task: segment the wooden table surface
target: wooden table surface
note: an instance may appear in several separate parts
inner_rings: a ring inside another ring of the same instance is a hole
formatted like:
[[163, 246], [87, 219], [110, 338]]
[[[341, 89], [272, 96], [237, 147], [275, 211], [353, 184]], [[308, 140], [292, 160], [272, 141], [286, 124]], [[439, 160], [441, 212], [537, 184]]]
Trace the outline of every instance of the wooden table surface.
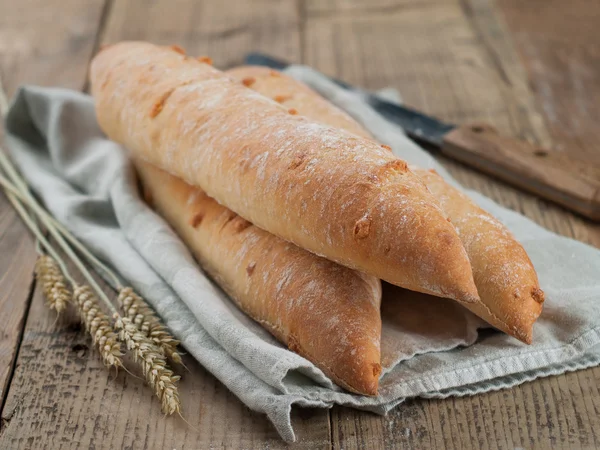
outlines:
[[[573, 154], [591, 163], [600, 164], [600, 2], [587, 0], [215, 0], [0, 0], [0, 76], [11, 95], [21, 82], [85, 89], [88, 63], [101, 44], [130, 38], [184, 46], [190, 54], [211, 55], [217, 67], [226, 68], [241, 64], [246, 53], [256, 49], [294, 62], [303, 62], [352, 83], [371, 89], [393, 86], [401, 90], [406, 103], [450, 121], [486, 120], [504, 132]], [[142, 382], [124, 373], [108, 375], [73, 316], [57, 321], [47, 310], [32, 275], [36, 255], [33, 240], [0, 194], [0, 448], [98, 448], [270, 448], [286, 447], [265, 417], [249, 410], [218, 381], [188, 357], [189, 370], [181, 384], [185, 415], [195, 430], [176, 418], [164, 418], [156, 401]], [[390, 448], [438, 449], [445, 448], [600, 448], [600, 367], [534, 381], [508, 390], [465, 398], [409, 401], [385, 417], [340, 407], [329, 410], [296, 410], [292, 416], [300, 448]], [[554, 231], [600, 247], [600, 227], [457, 164], [444, 162], [463, 185], [474, 188]]]

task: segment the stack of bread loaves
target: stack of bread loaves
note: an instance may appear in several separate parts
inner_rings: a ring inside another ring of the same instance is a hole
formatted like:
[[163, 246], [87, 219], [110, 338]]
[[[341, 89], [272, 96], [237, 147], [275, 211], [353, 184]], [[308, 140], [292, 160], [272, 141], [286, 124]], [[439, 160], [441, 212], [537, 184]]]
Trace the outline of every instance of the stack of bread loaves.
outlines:
[[226, 74], [211, 67], [207, 58], [190, 58], [178, 47], [160, 47], [140, 42], [125, 42], [105, 48], [92, 62], [91, 80], [98, 120], [106, 135], [128, 148], [137, 167], [147, 201], [168, 221], [186, 243], [204, 269], [228, 293], [238, 306], [294, 351], [312, 361], [341, 386], [353, 392], [376, 395], [380, 373], [381, 299], [380, 279], [411, 290], [454, 299], [496, 327], [528, 343], [532, 340], [532, 325], [541, 312], [543, 297], [535, 272], [525, 251], [502, 225], [434, 173], [411, 167], [393, 155], [387, 146], [376, 143], [355, 121], [302, 84], [268, 68], [240, 67]]

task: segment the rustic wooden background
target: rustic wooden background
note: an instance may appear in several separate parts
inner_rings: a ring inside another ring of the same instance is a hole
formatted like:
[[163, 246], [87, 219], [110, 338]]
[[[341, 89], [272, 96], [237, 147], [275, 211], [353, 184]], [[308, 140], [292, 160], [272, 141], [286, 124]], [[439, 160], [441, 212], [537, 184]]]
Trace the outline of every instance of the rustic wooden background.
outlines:
[[[246, 53], [256, 49], [291, 61], [308, 63], [322, 71], [366, 88], [397, 87], [409, 104], [450, 121], [486, 120], [506, 133], [569, 152], [591, 163], [600, 164], [600, 2], [589, 0], [205, 0], [0, 0], [0, 75], [10, 94], [23, 82], [85, 89], [88, 62], [101, 44], [130, 38], [184, 46], [192, 54], [212, 56], [219, 68], [241, 64]], [[265, 417], [247, 410], [221, 383], [188, 358], [191, 371], [181, 384], [185, 415], [198, 431], [188, 428], [181, 420], [161, 417], [159, 405], [140, 381], [123, 374], [108, 376], [73, 317], [54, 323], [33, 280], [32, 271], [36, 256], [33, 242], [4, 197], [0, 195], [0, 448], [104, 448], [280, 448], [285, 446]], [[343, 408], [294, 411], [294, 422], [299, 440], [295, 447], [360, 449], [383, 448], [439, 449], [444, 448], [600, 448], [600, 368], [525, 383], [517, 388], [467, 398], [409, 402], [385, 417]], [[449, 161], [444, 162], [461, 182], [524, 214], [551, 230], [600, 247], [600, 227]]]

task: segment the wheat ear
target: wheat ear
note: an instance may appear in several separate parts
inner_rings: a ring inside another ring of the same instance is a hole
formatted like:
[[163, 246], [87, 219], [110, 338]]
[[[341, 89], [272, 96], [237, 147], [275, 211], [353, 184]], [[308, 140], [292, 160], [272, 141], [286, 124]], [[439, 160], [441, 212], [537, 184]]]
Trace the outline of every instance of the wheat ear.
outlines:
[[115, 329], [119, 330], [119, 336], [126, 344], [127, 348], [133, 352], [134, 360], [140, 363], [142, 367], [143, 373], [148, 383], [160, 400], [163, 413], [170, 415], [174, 413], [180, 414], [180, 408], [181, 406], [178, 389], [176, 384], [180, 377], [176, 375], [167, 365], [165, 357], [151, 339], [144, 335], [128, 317], [122, 317], [115, 313]]
[[182, 357], [177, 351], [177, 347], [180, 342], [173, 337], [162, 323], [160, 319], [144, 300], [130, 287], [125, 287], [120, 289], [117, 300], [126, 317], [131, 320], [144, 335], [151, 339], [162, 352], [175, 363], [183, 365]]
[[72, 295], [68, 287], [67, 281], [56, 261], [50, 256], [41, 254], [36, 261], [35, 270], [36, 278], [41, 287], [48, 304], [49, 308], [54, 310], [59, 314], [63, 312], [66, 308], [68, 303], [71, 299]]
[[121, 356], [123, 356], [117, 334], [113, 330], [110, 319], [100, 308], [98, 299], [89, 285], [75, 285], [73, 297], [85, 327], [92, 337], [93, 342], [99, 351], [103, 361], [106, 366], [123, 367]]

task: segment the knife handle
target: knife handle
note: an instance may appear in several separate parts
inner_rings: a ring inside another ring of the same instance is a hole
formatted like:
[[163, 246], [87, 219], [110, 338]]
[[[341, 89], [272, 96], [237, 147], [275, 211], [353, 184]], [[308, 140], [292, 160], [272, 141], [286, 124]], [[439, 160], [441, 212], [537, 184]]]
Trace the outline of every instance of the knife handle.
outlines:
[[446, 134], [442, 146], [442, 153], [449, 157], [546, 199], [552, 201], [595, 221], [600, 221], [600, 168], [576, 159], [570, 158], [566, 154], [548, 150], [520, 140], [499, 135], [495, 129], [489, 125], [475, 123], [459, 126]]

